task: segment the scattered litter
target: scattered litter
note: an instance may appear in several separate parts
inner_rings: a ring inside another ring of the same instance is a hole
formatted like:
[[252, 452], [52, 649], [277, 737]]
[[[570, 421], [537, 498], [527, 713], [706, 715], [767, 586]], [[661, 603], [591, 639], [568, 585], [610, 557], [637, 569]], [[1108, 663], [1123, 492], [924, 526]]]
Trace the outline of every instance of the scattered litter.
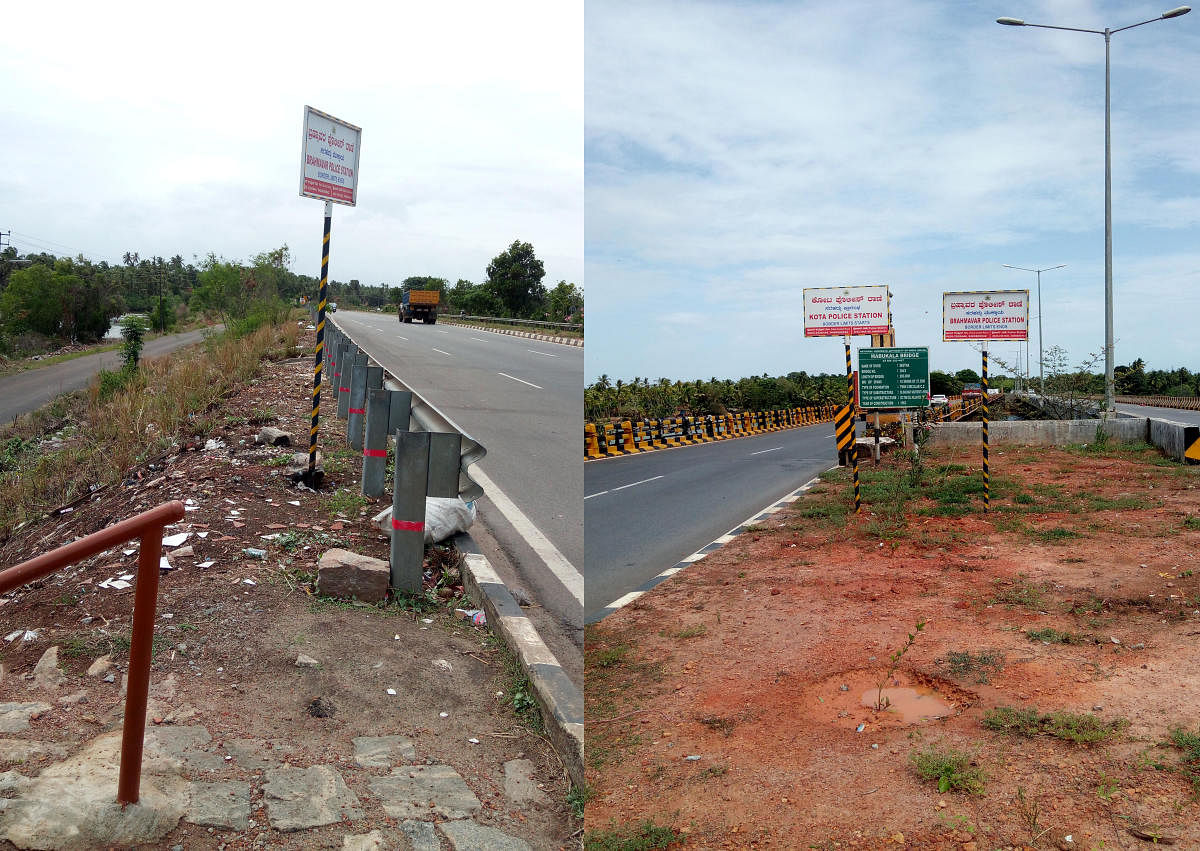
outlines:
[[297, 500], [298, 501], [288, 501], [288, 504], [299, 507], [301, 503]]
[[873, 743], [871, 746], [872, 749], [879, 749], [879, 744], [877, 743]]
[[702, 757], [699, 755], [690, 755], [683, 758], [687, 761], [699, 761]]
[[196, 533], [197, 537], [198, 537], [202, 539], [206, 538], [209, 534], [209, 532], [207, 531], [201, 531], [203, 532], [198, 532]]
[[496, 697], [501, 698], [505, 695], [503, 691], [497, 691], [496, 693]]
[[426, 618], [421, 618], [421, 622], [425, 624], [432, 624], [434, 620]]
[[139, 551], [136, 549], [122, 550], [124, 556], [130, 556], [135, 554]]
[[280, 537], [282, 533], [275, 533], [267, 534], [258, 536], [262, 539], [266, 540], [271, 541], [275, 540]]
[[208, 560], [197, 565], [197, 567], [202, 569], [210, 567], [215, 563], [213, 560]]
[[195, 511], [199, 510], [199, 506], [189, 505], [185, 505], [184, 508], [185, 512]]
[[24, 631], [23, 629], [18, 629], [5, 636], [5, 641], [10, 643], [20, 637]]
[[436, 659], [432, 661], [432, 665], [436, 668], [448, 672], [452, 672], [452, 666], [450, 662], [444, 659]]
[[188, 498], [185, 502], [185, 506], [188, 505], [194, 505], [196, 504], [194, 499], [190, 498]]
[[444, 718], [445, 718], [449, 717], [449, 713], [444, 711], [439, 713], [439, 717]]
[[391, 696], [395, 696], [397, 694], [396, 690], [392, 688], [388, 688], [387, 690], [386, 688], [386, 693]]
[[394, 639], [395, 640], [400, 640], [401, 636], [399, 634], [395, 634]]
[[74, 511], [74, 507], [66, 507], [60, 509], [58, 513], [63, 514], [69, 513]]
[[456, 609], [455, 613], [459, 618], [470, 621], [473, 625], [482, 626], [486, 624], [486, 614], [483, 610], [473, 609]]
[[173, 613], [163, 613], [160, 618], [167, 619], [173, 619]]
[[23, 642], [29, 642], [37, 640], [41, 634], [41, 629], [35, 630], [25, 630], [22, 639]]
[[225, 502], [231, 505], [236, 505], [235, 501], [228, 498], [224, 498]]
[[192, 534], [189, 532], [182, 532], [177, 534], [162, 538], [162, 546], [171, 547], [176, 547], [182, 544]]
[[865, 728], [865, 723], [860, 723], [856, 728], [856, 732], [859, 733], [863, 732]]
[[467, 740], [470, 743], [475, 744], [479, 744], [480, 740], [472, 737]]
[[242, 580], [242, 584], [253, 586], [257, 583], [251, 579], [247, 578]]
[[206, 441], [204, 448], [205, 451], [210, 451], [225, 448], [225, 443], [218, 439], [213, 439], [211, 438]]
[[245, 548], [243, 551], [244, 554], [253, 558], [260, 559], [264, 559], [266, 555], [266, 550], [255, 548]]
[[160, 559], [160, 565], [159, 563], [160, 570], [169, 571], [174, 569], [168, 560], [166, 556], [161, 556]]
[[117, 578], [109, 578], [97, 584], [97, 588], [109, 588], [118, 590], [122, 590], [131, 587], [131, 583], [129, 580], [133, 579], [133, 574], [124, 574]]

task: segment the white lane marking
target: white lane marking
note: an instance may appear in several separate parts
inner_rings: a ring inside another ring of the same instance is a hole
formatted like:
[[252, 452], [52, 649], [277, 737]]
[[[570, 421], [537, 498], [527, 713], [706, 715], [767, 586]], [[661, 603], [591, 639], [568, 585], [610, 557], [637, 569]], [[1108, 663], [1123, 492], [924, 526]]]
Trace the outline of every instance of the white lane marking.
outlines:
[[548, 357], [552, 357], [556, 358], [558, 355], [527, 349], [528, 352]]
[[663, 475], [659, 475], [651, 478], [628, 484], [611, 489], [613, 492], [625, 489], [653, 481], [663, 478]]
[[509, 378], [532, 387], [536, 389], [545, 389], [530, 382], [515, 377], [499, 371], [498, 375]]
[[778, 447], [773, 447], [775, 448], [750, 453], [751, 456], [776, 451], [783, 448], [782, 446]]
[[586, 500], [594, 497], [603, 495], [608, 493], [611, 491], [606, 490], [589, 495], [584, 496], [584, 500]]
[[448, 334], [449, 332], [445, 330], [441, 329], [434, 329], [435, 331], [439, 333]]
[[514, 528], [525, 540], [554, 575], [582, 606], [584, 583], [582, 574], [499, 488], [478, 466], [473, 465], [470, 472], [471, 477], [484, 489], [486, 497], [496, 506]]
[[408, 341], [409, 338], [397, 335], [397, 339], [399, 339], [404, 341]]
[[450, 353], [437, 348], [433, 348], [432, 350], [440, 353], [447, 356], [452, 356]]
[[469, 339], [475, 340], [481, 342], [491, 342], [488, 340], [482, 339], [480, 338], [472, 337]]

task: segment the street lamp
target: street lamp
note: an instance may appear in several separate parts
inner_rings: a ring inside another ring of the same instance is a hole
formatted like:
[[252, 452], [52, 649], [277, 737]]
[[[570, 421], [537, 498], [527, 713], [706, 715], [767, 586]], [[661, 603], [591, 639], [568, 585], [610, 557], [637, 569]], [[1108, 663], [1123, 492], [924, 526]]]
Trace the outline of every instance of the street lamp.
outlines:
[[1067, 264], [1060, 264], [1055, 266], [1038, 269], [1032, 269], [1004, 264], [1000, 264], [1007, 268], [1037, 273], [1038, 311], [1039, 333], [1039, 394], [1044, 395], [1043, 349], [1042, 351], [1043, 339], [1042, 329], [1043, 325], [1043, 317], [1041, 297], [1040, 274], [1045, 271], [1064, 268]]
[[1011, 26], [1025, 26], [1099, 34], [1104, 35], [1106, 68], [1105, 73], [1105, 395], [1104, 406], [1107, 411], [1115, 410], [1112, 274], [1111, 167], [1110, 76], [1110, 38], [1112, 34], [1161, 20], [1179, 17], [1191, 11], [1189, 6], [1180, 6], [1162, 13], [1159, 17], [1115, 29], [1098, 30], [1026, 23], [1021, 19], [1002, 17], [996, 19], [999, 24]]

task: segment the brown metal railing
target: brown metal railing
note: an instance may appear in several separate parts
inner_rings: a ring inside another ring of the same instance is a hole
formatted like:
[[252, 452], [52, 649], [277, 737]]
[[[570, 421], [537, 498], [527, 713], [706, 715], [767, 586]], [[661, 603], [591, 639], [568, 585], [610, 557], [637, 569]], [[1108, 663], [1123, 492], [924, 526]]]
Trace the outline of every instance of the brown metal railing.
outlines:
[[184, 518], [184, 505], [177, 500], [161, 505], [69, 544], [0, 572], [0, 594], [34, 581], [65, 567], [139, 537], [140, 548], [136, 581], [125, 712], [118, 783], [117, 800], [122, 805], [138, 802], [139, 796], [153, 632], [159, 580], [159, 569], [164, 525]]

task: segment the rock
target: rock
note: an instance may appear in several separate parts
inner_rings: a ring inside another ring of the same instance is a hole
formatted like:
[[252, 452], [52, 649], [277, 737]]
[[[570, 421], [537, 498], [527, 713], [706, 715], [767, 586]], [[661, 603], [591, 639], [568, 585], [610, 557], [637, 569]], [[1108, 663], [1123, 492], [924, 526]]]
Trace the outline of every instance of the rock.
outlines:
[[15, 733], [22, 732], [28, 729], [30, 720], [37, 718], [52, 708], [49, 704], [37, 702], [39, 703], [0, 703], [0, 733]]
[[248, 782], [234, 781], [196, 782], [190, 784], [187, 809], [184, 816], [185, 820], [200, 826], [245, 831], [249, 827], [250, 799], [250, 786]]
[[176, 549], [171, 552], [171, 557], [177, 557], [190, 558], [194, 557], [194, 550], [192, 546], [188, 545]]
[[358, 766], [366, 768], [390, 768], [397, 764], [408, 764], [416, 760], [416, 753], [412, 741], [401, 736], [386, 736], [382, 737], [358, 737], [353, 740], [355, 751], [355, 762]]
[[106, 654], [93, 662], [86, 672], [87, 676], [96, 677], [107, 672], [112, 667], [111, 654]]
[[320, 664], [317, 660], [302, 653], [297, 656], [295, 663], [295, 667], [316, 668], [320, 666]]
[[339, 549], [332, 549], [322, 555], [318, 564], [317, 590], [320, 595], [341, 598], [352, 598], [367, 602], [377, 602], [386, 598], [390, 583], [390, 565], [385, 561]]
[[343, 839], [343, 851], [381, 851], [386, 847], [382, 835], [377, 829], [369, 833], [361, 835], [345, 835]]
[[263, 794], [271, 824], [276, 830], [291, 831], [316, 827], [346, 820], [353, 821], [363, 818], [358, 799], [345, 783], [342, 777], [331, 765], [316, 765], [303, 769], [290, 766], [266, 770]]
[[13, 763], [26, 762], [46, 756], [59, 759], [65, 758], [67, 754], [67, 748], [60, 744], [37, 741], [28, 741], [16, 739], [0, 739], [0, 763]]
[[436, 834], [434, 825], [429, 822], [414, 820], [404, 820], [400, 825], [402, 830], [408, 839], [413, 851], [441, 851], [442, 845]]
[[444, 822], [438, 826], [456, 851], [474, 851], [474, 849], [488, 849], [488, 851], [531, 851], [530, 846], [522, 840], [508, 835], [495, 828], [484, 826], [470, 820]]
[[[262, 428], [256, 437], [255, 442], [262, 445], [281, 446], [290, 446], [292, 442], [292, 436], [288, 433], [273, 427], [267, 426]], [[307, 463], [307, 456], [305, 456], [305, 463]]]
[[58, 666], [58, 646], [51, 646], [43, 655], [35, 667], [34, 672], [34, 688], [57, 689], [66, 679], [66, 675]]
[[551, 801], [544, 791], [540, 789], [533, 778], [534, 766], [531, 760], [525, 759], [515, 759], [504, 762], [504, 767], [505, 778], [504, 793], [509, 800], [518, 805], [530, 803], [547, 804]]
[[372, 778], [369, 782], [370, 791], [381, 801], [384, 810], [390, 817], [403, 819], [426, 818], [433, 815], [449, 819], [470, 818], [482, 809], [482, 805], [453, 768], [447, 765], [409, 765], [395, 767], [389, 776]]
[[58, 704], [65, 706], [74, 705], [88, 702], [87, 691], [81, 691], [76, 693], [58, 698]]
[[312, 699], [307, 708], [308, 714], [313, 717], [320, 718], [330, 717], [335, 714], [336, 708], [332, 702], [322, 697], [317, 697]]

